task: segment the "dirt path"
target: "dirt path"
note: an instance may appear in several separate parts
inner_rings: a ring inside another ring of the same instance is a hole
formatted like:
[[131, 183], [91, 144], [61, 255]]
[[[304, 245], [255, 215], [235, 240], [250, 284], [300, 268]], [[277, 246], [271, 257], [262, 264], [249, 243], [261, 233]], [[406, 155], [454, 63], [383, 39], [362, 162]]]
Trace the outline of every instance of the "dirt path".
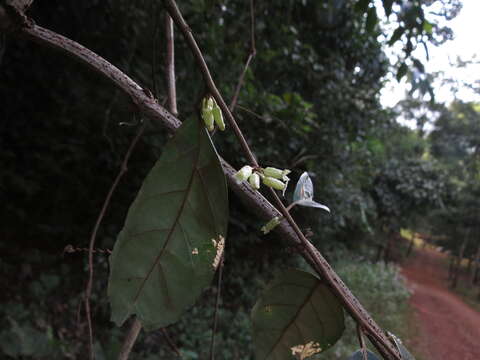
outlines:
[[450, 292], [447, 287], [447, 270], [442, 259], [443, 255], [433, 250], [426, 249], [422, 251], [418, 250], [411, 260], [404, 264], [402, 271], [413, 293], [410, 301], [415, 313], [415, 319], [418, 323], [419, 339], [412, 344], [429, 360], [443, 359], [456, 360], [475, 360], [480, 359], [480, 314], [462, 301], [458, 296]]

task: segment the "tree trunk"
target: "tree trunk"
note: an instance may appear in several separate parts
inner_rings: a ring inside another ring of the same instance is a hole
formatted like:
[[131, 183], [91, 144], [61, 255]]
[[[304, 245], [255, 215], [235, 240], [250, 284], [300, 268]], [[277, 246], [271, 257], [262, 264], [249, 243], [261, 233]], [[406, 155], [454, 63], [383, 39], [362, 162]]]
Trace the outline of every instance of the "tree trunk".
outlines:
[[467, 269], [466, 270], [467, 274], [470, 274], [471, 272], [472, 265], [473, 259], [473, 257], [468, 257], [467, 265]]
[[478, 261], [479, 263], [480, 255], [480, 241], [476, 252], [476, 253], [473, 260], [473, 265], [470, 272], [470, 281], [471, 285], [474, 285], [478, 274], [479, 266]]
[[377, 247], [377, 253], [375, 259], [375, 263], [378, 263], [380, 260], [382, 256], [383, 246], [382, 244], [378, 244]]
[[422, 248], [424, 251], [427, 246], [427, 240], [426, 238], [422, 236], [421, 238], [423, 243]]
[[451, 280], [453, 278], [453, 274], [454, 268], [455, 257], [454, 255], [450, 255], [449, 258], [449, 263], [448, 276], [448, 280]]
[[461, 269], [461, 263], [463, 259], [464, 253], [465, 250], [468, 243], [468, 231], [461, 246], [460, 247], [456, 266], [454, 270], [453, 278], [451, 286], [453, 290], [457, 287], [459, 274]]
[[392, 246], [394, 237], [392, 233], [389, 233], [387, 242], [384, 254], [384, 262], [387, 263], [392, 260], [392, 253], [391, 255], [392, 250]]
[[477, 264], [475, 272], [474, 280], [474, 284], [478, 284], [480, 281], [480, 266]]
[[406, 257], [408, 258], [410, 255], [413, 249], [415, 236], [414, 235], [413, 233], [407, 250]]

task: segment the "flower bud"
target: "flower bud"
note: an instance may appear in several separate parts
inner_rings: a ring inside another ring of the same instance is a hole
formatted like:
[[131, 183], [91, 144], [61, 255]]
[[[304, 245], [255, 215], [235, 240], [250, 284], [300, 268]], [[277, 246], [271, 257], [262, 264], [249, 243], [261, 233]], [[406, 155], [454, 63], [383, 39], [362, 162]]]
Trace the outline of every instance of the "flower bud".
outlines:
[[218, 127], [220, 131], [224, 131], [225, 129], [225, 125], [222, 112], [219, 106], [217, 105], [213, 107], [212, 112], [214, 119], [214, 120]]
[[253, 188], [257, 190], [260, 188], [260, 177], [258, 173], [253, 173], [248, 179], [249, 182], [252, 187]]
[[279, 180], [272, 177], [266, 176], [265, 175], [262, 179], [262, 180], [265, 185], [277, 190], [283, 190], [286, 188], [286, 184]]
[[203, 108], [202, 111], [201, 116], [202, 114], [202, 118], [208, 131], [213, 131], [214, 129], [214, 116], [212, 113], [212, 111], [207, 109], [208, 108]]
[[214, 108], [215, 102], [214, 100], [210, 95], [205, 102], [205, 106], [208, 110], [212, 110]]
[[264, 233], [262, 234], [266, 234], [273, 230], [274, 228], [280, 224], [280, 219], [279, 217], [275, 217], [268, 222], [268, 223], [263, 226], [262, 225], [261, 231]]
[[264, 175], [268, 177], [271, 177], [276, 179], [280, 179], [284, 181], [288, 181], [290, 179], [286, 176], [292, 171], [285, 169], [286, 170], [282, 170], [272, 167], [268, 167], [263, 170]]
[[238, 183], [242, 183], [240, 182], [248, 180], [252, 173], [253, 167], [246, 165], [242, 167], [234, 176], [237, 182]]

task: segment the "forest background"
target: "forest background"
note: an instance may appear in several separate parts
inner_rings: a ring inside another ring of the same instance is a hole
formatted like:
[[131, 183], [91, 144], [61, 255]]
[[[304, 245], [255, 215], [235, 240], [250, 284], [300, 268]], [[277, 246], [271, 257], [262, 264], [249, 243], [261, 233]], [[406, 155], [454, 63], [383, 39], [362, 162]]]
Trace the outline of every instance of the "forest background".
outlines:
[[[234, 112], [256, 154], [267, 165], [290, 169], [294, 180], [307, 170], [315, 183], [315, 197], [332, 209], [331, 215], [308, 209], [291, 210], [303, 228], [310, 228], [312, 242], [318, 247], [381, 325], [395, 332], [407, 333], [405, 299], [409, 296], [394, 267], [375, 262], [381, 258], [388, 261], [396, 256], [388, 249], [402, 227], [423, 233], [445, 249], [457, 251], [466, 238], [464, 254], [473, 258], [479, 246], [480, 168], [480, 105], [451, 98], [447, 103], [437, 103], [432, 83], [440, 74], [426, 74], [424, 64], [413, 55], [415, 49], [436, 46], [452, 38], [452, 31], [443, 24], [461, 10], [461, 1], [293, 1], [255, 2], [253, 27], [250, 1], [199, 1], [180, 3], [182, 11], [196, 35], [222, 93], [231, 99], [248, 55], [253, 54]], [[0, 145], [2, 218], [0, 298], [0, 353], [11, 358], [81, 358], [88, 330], [81, 305], [88, 269], [86, 252], [64, 253], [65, 247], [85, 248], [103, 202], [131, 142], [143, 122], [147, 127], [130, 159], [129, 168], [111, 202], [98, 234], [97, 247], [110, 250], [124, 222], [125, 215], [145, 176], [161, 153], [168, 134], [142, 117], [130, 99], [86, 67], [54, 51], [10, 34], [2, 34], [0, 57]], [[154, 1], [90, 1], [35, 1], [28, 13], [36, 22], [79, 42], [103, 56], [153, 92], [159, 103], [166, 102], [164, 73], [165, 49], [163, 5]], [[253, 215], [231, 194], [229, 227], [216, 351], [220, 359], [250, 358], [252, 351], [249, 312], [262, 287], [273, 275], [276, 268], [299, 264], [300, 260], [283, 249], [274, 233], [265, 236], [259, 231], [264, 222]], [[179, 323], [169, 328], [168, 335], [188, 360], [207, 357], [216, 290], [213, 285]], [[97, 270], [92, 295], [97, 359], [115, 358], [124, 332], [111, 323], [106, 290], [108, 256], [97, 252], [94, 259]], [[198, 116], [199, 103], [206, 90], [187, 45], [176, 35], [176, 68], [178, 108], [182, 118]], [[134, 354], [138, 359], [171, 358], [172, 350], [161, 331], [142, 335]], [[407, 98], [391, 109], [380, 104], [380, 92], [391, 74], [411, 84]], [[231, 132], [215, 135], [214, 141], [221, 154], [237, 169], [246, 162]], [[344, 358], [356, 348], [352, 334], [326, 354], [327, 358]], [[397, 119], [414, 119], [416, 128], [403, 127]], [[390, 46], [401, 47], [395, 58], [385, 56]], [[473, 81], [465, 85], [478, 92], [478, 82]]]

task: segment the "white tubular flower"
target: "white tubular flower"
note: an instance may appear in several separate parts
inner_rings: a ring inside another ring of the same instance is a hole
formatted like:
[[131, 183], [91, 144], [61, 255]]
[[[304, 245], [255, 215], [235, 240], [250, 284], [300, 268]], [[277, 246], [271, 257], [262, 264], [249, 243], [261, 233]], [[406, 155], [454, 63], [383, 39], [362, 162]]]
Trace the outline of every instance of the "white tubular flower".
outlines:
[[272, 188], [276, 190], [282, 190], [286, 189], [286, 184], [279, 180], [275, 178], [267, 176], [264, 176], [262, 179], [263, 183], [267, 186]]
[[238, 184], [244, 181], [247, 181], [252, 174], [253, 169], [251, 166], [247, 165], [246, 165], [242, 167], [234, 176]]
[[249, 182], [252, 187], [253, 188], [257, 190], [260, 188], [260, 177], [258, 173], [254, 172], [248, 179]]
[[289, 179], [287, 175], [292, 171], [286, 169], [284, 170], [279, 169], [272, 167], [268, 167], [263, 170], [264, 175], [268, 177], [271, 177], [276, 179], [280, 179], [284, 181], [288, 181]]
[[220, 131], [224, 131], [225, 129], [225, 123], [224, 121], [222, 112], [219, 106], [217, 105], [215, 105], [212, 110], [212, 112], [214, 120], [218, 127]]
[[215, 103], [214, 99], [210, 96], [209, 96], [206, 101], [205, 103], [205, 107], [209, 110], [213, 110]]
[[210, 132], [214, 130], [214, 116], [211, 110], [206, 109], [202, 109], [202, 111], [201, 115], [206, 127]]
[[214, 103], [212, 97], [207, 97], [209, 98], [203, 98], [202, 101], [201, 116], [204, 122], [206, 127], [210, 132], [214, 130], [214, 116], [212, 112], [213, 107]]

